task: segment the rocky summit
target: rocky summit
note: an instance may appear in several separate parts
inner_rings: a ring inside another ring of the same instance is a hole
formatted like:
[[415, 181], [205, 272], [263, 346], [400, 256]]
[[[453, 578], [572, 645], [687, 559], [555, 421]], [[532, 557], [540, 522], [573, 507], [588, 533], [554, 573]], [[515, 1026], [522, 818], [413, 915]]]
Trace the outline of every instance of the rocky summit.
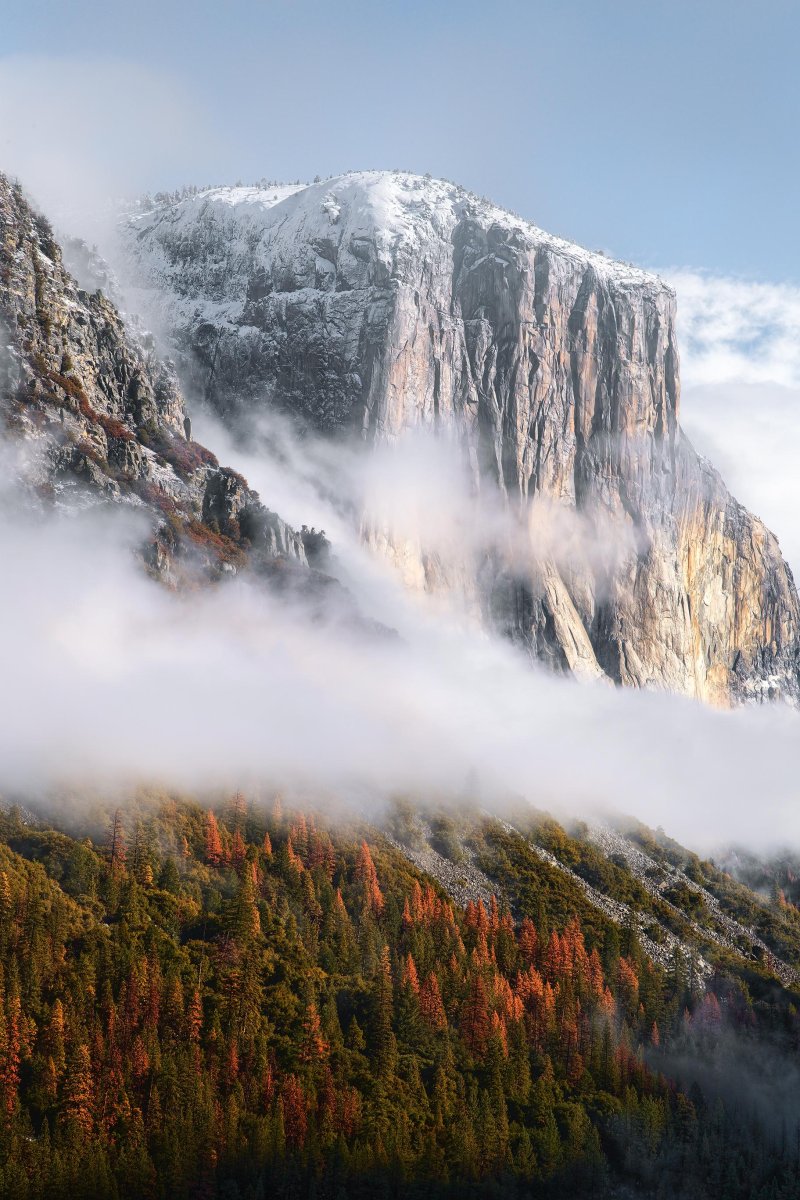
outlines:
[[272, 575], [278, 565], [304, 582], [311, 580], [303, 538], [267, 508], [237, 472], [221, 467], [212, 452], [192, 440], [182, 394], [173, 370], [155, 355], [151, 336], [136, 331], [101, 290], [84, 292], [68, 269], [48, 222], [28, 204], [20, 187], [0, 175], [0, 413], [6, 450], [14, 447], [18, 477], [10, 489], [12, 504], [67, 509], [105, 502], [127, 506], [148, 517], [152, 533], [142, 551], [147, 568], [170, 586], [220, 577], [248, 566]]
[[[694, 451], [681, 430], [674, 292], [658, 278], [558, 239], [452, 184], [402, 173], [366, 172], [308, 185], [217, 188], [140, 210], [125, 225], [138, 299], [165, 322], [184, 368], [227, 421], [272, 407], [331, 437], [350, 431], [372, 446], [422, 426], [460, 438], [477, 489], [498, 494], [509, 513], [523, 519], [529, 501], [543, 497], [582, 519], [596, 545], [609, 528], [614, 531], [615, 553], [574, 555], [566, 568], [544, 543], [523, 566], [490, 554], [473, 580], [486, 620], [560, 670], [638, 687], [664, 688], [719, 704], [798, 696], [798, 599], [774, 535], [730, 495], [716, 471]], [[429, 588], [441, 578], [427, 558], [420, 569]]]

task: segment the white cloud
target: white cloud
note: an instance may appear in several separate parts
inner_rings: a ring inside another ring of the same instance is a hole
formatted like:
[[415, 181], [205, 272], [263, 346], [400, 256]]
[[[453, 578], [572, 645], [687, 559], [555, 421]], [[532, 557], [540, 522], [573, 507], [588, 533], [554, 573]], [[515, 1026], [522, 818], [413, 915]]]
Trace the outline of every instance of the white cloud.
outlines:
[[689, 271], [665, 272], [678, 294], [678, 329], [683, 387], [681, 413], [682, 424], [695, 446], [717, 466], [734, 495], [762, 518], [778, 536], [787, 559], [800, 572], [800, 308], [800, 288], [708, 276]]
[[678, 297], [678, 330], [684, 384], [690, 386], [729, 383], [771, 383], [791, 387], [800, 386], [800, 289], [789, 285], [772, 284], [710, 276], [685, 270], [665, 272], [665, 277], [675, 287]]

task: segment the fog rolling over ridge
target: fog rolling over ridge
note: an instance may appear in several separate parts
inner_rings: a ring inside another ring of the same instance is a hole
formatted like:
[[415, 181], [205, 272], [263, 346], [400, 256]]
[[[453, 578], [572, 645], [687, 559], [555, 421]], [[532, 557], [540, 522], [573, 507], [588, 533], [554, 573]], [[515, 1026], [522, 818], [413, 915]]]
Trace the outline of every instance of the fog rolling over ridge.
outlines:
[[[468, 613], [406, 590], [392, 567], [375, 558], [308, 480], [261, 453], [256, 460], [235, 463], [271, 479], [287, 510], [303, 508], [335, 535], [343, 579], [362, 609], [399, 631], [396, 639], [344, 625], [335, 603], [323, 617], [301, 597], [270, 599], [256, 583], [241, 579], [186, 596], [170, 594], [142, 576], [130, 552], [144, 531], [122, 513], [97, 511], [36, 523], [3, 519], [3, 553], [18, 565], [19, 586], [5, 603], [2, 640], [15, 700], [2, 731], [3, 788], [27, 796], [60, 785], [128, 788], [146, 780], [189, 791], [243, 784], [283, 788], [308, 802], [376, 812], [396, 793], [458, 804], [465, 795], [495, 809], [518, 797], [567, 816], [605, 806], [631, 812], [699, 845], [716, 845], [720, 833], [755, 840], [749, 798], [761, 795], [758, 827], [765, 846], [794, 835], [794, 791], [786, 784], [798, 770], [797, 716], [782, 709], [717, 713], [665, 695], [643, 694], [561, 680], [524, 660], [512, 646], [477, 630]], [[317, 482], [325, 472], [303, 442], [303, 464], [315, 463]], [[404, 485], [412, 495], [416, 479], [403, 470]], [[391, 496], [403, 508], [400, 490]]]
[[[366, 607], [398, 629], [398, 641], [343, 628], [334, 609], [325, 621], [296, 601], [271, 600], [253, 583], [232, 581], [200, 595], [172, 596], [141, 575], [128, 550], [143, 530], [127, 528], [123, 515], [91, 513], [37, 526], [3, 522], [2, 547], [24, 583], [5, 604], [4, 651], [16, 701], [2, 729], [3, 787], [24, 792], [65, 783], [128, 787], [145, 778], [188, 790], [243, 781], [288, 788], [303, 797], [379, 809], [395, 792], [457, 802], [466, 793], [493, 806], [519, 796], [567, 815], [605, 805], [632, 812], [697, 844], [713, 845], [721, 831], [768, 844], [795, 831], [793, 777], [799, 768], [795, 713], [763, 710], [721, 715], [668, 696], [644, 695], [559, 680], [522, 660], [508, 645], [454, 624], [451, 615], [410, 597], [387, 569], [361, 548], [360, 540], [341, 541], [345, 579]], [[280, 480], [285, 498], [311, 499], [291, 477]], [[748, 797], [764, 796], [755, 833]]]
[[[517, 797], [569, 814], [599, 805], [628, 810], [697, 844], [752, 833], [751, 798], [761, 796], [759, 831], [765, 843], [792, 836], [797, 716], [781, 706], [723, 714], [664, 694], [673, 676], [654, 676], [647, 691], [613, 689], [597, 667], [607, 628], [580, 616], [610, 603], [635, 613], [639, 588], [663, 565], [651, 550], [658, 538], [688, 535], [680, 485], [693, 459], [680, 439], [673, 403], [638, 359], [627, 363], [615, 384], [616, 342], [598, 334], [632, 289], [652, 325], [649, 342], [634, 319], [629, 346], [665, 345], [672, 336], [659, 308], [672, 302], [661, 284], [568, 248], [544, 247], [548, 274], [577, 290], [575, 319], [542, 312], [542, 353], [523, 347], [562, 382], [554, 417], [546, 388], [538, 399], [541, 440], [518, 431], [488, 317], [473, 315], [460, 368], [477, 390], [446, 422], [441, 389], [439, 420], [404, 421], [366, 450], [357, 430], [334, 438], [275, 414], [275, 382], [263, 384], [267, 407], [254, 411], [246, 453], [230, 432], [196, 412], [194, 433], [208, 448], [183, 438], [183, 396], [141, 337], [125, 327], [109, 302], [75, 288], [48, 229], [11, 188], [6, 188], [3, 235], [18, 247], [3, 283], [9, 440], [30, 450], [28, 465], [8, 470], [1, 529], [6, 561], [17, 564], [1, 635], [14, 697], [2, 729], [3, 788], [22, 792], [90, 780], [124, 788], [146, 779], [188, 789], [259, 781], [331, 802], [379, 805], [396, 792], [459, 801], [467, 787], [492, 806]], [[671, 575], [660, 592], [667, 620], [653, 629], [660, 662], [681, 664], [682, 679], [712, 678], [717, 654], [731, 676], [738, 670], [730, 642], [770, 629], [740, 678], [765, 698], [776, 663], [789, 672], [794, 595], [770, 535], [725, 493], [717, 477], [701, 466], [695, 529], [711, 529], [709, 573], [719, 539], [733, 554], [733, 569], [707, 603], [710, 661], [681, 658], [691, 625]], [[597, 378], [600, 430], [573, 424], [586, 372]], [[334, 559], [317, 569], [308, 560], [301, 525], [326, 528]], [[523, 235], [521, 245], [501, 243], [492, 297], [504, 303], [503, 277], [530, 251]], [[530, 464], [566, 487], [519, 490]], [[277, 308], [325, 304], [325, 298], [287, 292], [272, 299]], [[649, 506], [650, 488], [673, 506], [661, 530]], [[146, 579], [130, 550], [152, 535], [144, 562], [162, 584]], [[581, 686], [561, 676], [584, 661], [598, 682]], [[20, 473], [40, 511], [30, 519], [20, 513]], [[520, 448], [514, 476], [504, 469], [507, 439]], [[480, 345], [491, 387], [471, 375]], [[361, 306], [373, 293], [362, 288], [342, 302]], [[479, 211], [473, 236], [488, 239], [484, 216]], [[528, 630], [508, 619], [520, 602]], [[392, 395], [425, 397], [394, 382]], [[245, 475], [219, 467], [212, 449]]]

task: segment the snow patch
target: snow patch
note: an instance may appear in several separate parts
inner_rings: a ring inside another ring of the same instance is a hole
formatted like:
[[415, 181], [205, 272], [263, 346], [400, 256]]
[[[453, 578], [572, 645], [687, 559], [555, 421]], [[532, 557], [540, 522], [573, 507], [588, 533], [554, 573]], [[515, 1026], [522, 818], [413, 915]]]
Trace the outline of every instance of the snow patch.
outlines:
[[392, 277], [403, 280], [408, 264], [449, 247], [457, 223], [472, 220], [487, 231], [496, 226], [518, 238], [520, 250], [547, 249], [550, 253], [594, 271], [619, 288], [670, 290], [659, 278], [556, 237], [452, 183], [406, 173], [369, 171], [351, 173], [318, 183], [214, 188], [128, 218], [133, 254], [160, 292], [171, 292], [168, 304], [194, 325], [199, 320], [239, 322], [246, 306], [249, 281], [259, 267], [270, 277], [272, 290], [281, 291], [281, 280], [308, 280], [308, 287], [323, 286], [332, 273], [324, 267], [321, 282], [314, 273], [319, 261], [374, 257]]

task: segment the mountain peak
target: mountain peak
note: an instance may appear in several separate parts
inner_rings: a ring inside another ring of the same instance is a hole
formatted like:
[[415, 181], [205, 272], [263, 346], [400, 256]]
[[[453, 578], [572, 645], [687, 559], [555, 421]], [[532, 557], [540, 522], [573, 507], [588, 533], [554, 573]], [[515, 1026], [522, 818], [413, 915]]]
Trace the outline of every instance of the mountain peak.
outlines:
[[383, 262], [390, 268], [394, 258], [423, 249], [427, 240], [451, 236], [459, 222], [468, 219], [485, 228], [515, 236], [528, 249], [539, 247], [596, 271], [600, 276], [622, 286], [662, 288], [671, 294], [673, 289], [656, 275], [548, 233], [531, 222], [450, 181], [402, 171], [370, 170], [349, 172], [310, 183], [272, 183], [210, 187], [178, 200], [156, 205], [132, 217], [134, 228], [142, 232], [164, 221], [171, 226], [184, 227], [202, 218], [224, 222], [232, 214], [246, 228], [255, 250], [256, 230], [262, 230], [272, 252], [286, 258], [300, 239], [341, 241], [348, 236], [374, 238]]
[[[494, 546], [482, 560], [447, 568], [427, 553], [421, 531], [416, 576], [434, 589], [463, 578], [488, 623], [561, 671], [640, 687], [662, 687], [720, 703], [774, 696], [797, 697], [800, 617], [794, 584], [773, 536], [729, 495], [718, 475], [696, 455], [679, 427], [680, 386], [674, 292], [658, 278], [563, 241], [450, 183], [400, 172], [358, 172], [304, 186], [214, 189], [135, 217], [127, 224], [132, 269], [145, 303], [155, 306], [193, 383], [229, 422], [274, 408], [328, 436], [354, 435], [368, 445], [392, 442], [410, 430], [447, 431], [462, 447], [476, 493], [496, 497], [523, 524], [531, 504], [544, 500], [580, 526], [579, 551], [568, 564], [556, 561], [546, 539], [532, 539], [525, 563], [510, 560]], [[379, 531], [377, 543], [392, 547], [392, 531]]]

